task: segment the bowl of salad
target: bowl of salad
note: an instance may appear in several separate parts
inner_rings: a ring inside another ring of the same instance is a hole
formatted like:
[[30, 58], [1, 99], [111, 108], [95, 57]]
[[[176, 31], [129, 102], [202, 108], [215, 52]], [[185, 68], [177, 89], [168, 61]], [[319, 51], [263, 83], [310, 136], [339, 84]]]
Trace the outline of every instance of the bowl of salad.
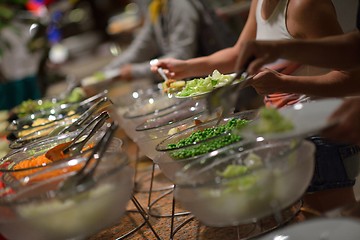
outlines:
[[225, 148], [190, 163], [177, 172], [174, 181], [176, 185], [175, 192], [175, 197], [185, 208], [189, 210], [202, 222], [206, 225], [220, 227], [237, 225], [250, 222], [281, 211], [301, 198], [310, 183], [314, 169], [314, 158], [315, 148], [313, 144], [305, 140], [294, 139], [292, 140], [251, 142], [251, 143]]
[[[21, 182], [27, 182], [27, 176], [42, 170], [69, 158], [64, 155], [64, 159], [54, 160], [47, 158], [46, 153], [51, 149], [59, 145], [72, 141], [81, 133], [83, 129], [77, 129], [79, 130], [59, 135], [26, 145], [24, 148], [17, 149], [0, 159], [0, 172], [3, 172], [2, 181], [9, 185], [18, 185], [23, 183]], [[83, 148], [83, 151], [90, 149], [98, 143], [102, 138], [104, 134], [104, 125], [88, 140]], [[122, 145], [122, 140], [113, 137], [111, 146], [113, 146], [107, 150], [112, 151], [118, 151]], [[89, 130], [82, 135], [86, 137], [90, 130]]]
[[30, 114], [49, 109], [59, 106], [62, 104], [67, 104], [79, 102], [86, 98], [86, 94], [82, 88], [78, 87], [72, 89], [67, 96], [63, 96], [58, 98], [47, 98], [36, 100], [28, 100], [24, 101], [20, 104], [12, 109], [10, 112], [10, 117], [9, 117], [11, 120], [23, 117]]
[[91, 97], [86, 99], [81, 102], [72, 103], [66, 104], [61, 104], [53, 108], [40, 111], [37, 112], [12, 121], [10, 125], [7, 128], [8, 133], [7, 138], [12, 141], [34, 133], [39, 131], [43, 129], [51, 129], [51, 127], [55, 128], [56, 126], [66, 124], [70, 124], [78, 118], [82, 114], [88, 110], [93, 106], [100, 105], [99, 108], [101, 107], [100, 103], [106, 102], [106, 98], [111, 104], [111, 101], [105, 96], [107, 92], [102, 93]]
[[156, 150], [160, 153], [154, 161], [158, 164], [164, 175], [173, 181], [175, 177], [176, 172], [180, 170], [185, 165], [199, 158], [219, 149], [244, 141], [244, 138], [237, 134], [233, 133], [235, 129], [242, 128], [257, 116], [257, 110], [249, 110], [247, 111], [239, 112], [223, 118], [219, 123], [217, 118], [196, 125], [190, 128], [185, 129], [166, 138], [157, 145]]
[[[59, 185], [68, 178], [73, 176], [74, 172], [66, 172], [56, 177], [47, 178], [32, 184], [23, 186], [15, 189], [8, 187], [0, 191], [0, 230], [3, 236], [8, 239], [35, 239], [39, 240], [46, 239], [83, 239], [105, 228], [110, 226], [118, 221], [125, 211], [126, 206], [131, 197], [133, 185], [133, 178], [134, 170], [127, 165], [127, 156], [121, 152], [114, 154], [105, 154], [97, 168], [93, 176], [94, 185], [84, 191], [79, 191], [69, 195], [59, 194]], [[50, 171], [60, 171], [65, 168], [74, 167], [74, 161], [78, 164], [85, 161], [83, 157], [78, 157], [53, 167]], [[28, 176], [30, 182], [34, 182], [32, 178], [37, 176], [43, 172], [37, 172]]]
[[[215, 89], [223, 86], [227, 84], [231, 81], [234, 76], [234, 74], [221, 74], [218, 70], [214, 70], [212, 74], [204, 78], [195, 78], [186, 82], [184, 87], [179, 91], [175, 93], [175, 97], [180, 98], [198, 98], [203, 97], [207, 94]], [[238, 80], [233, 83], [235, 84], [242, 80]]]

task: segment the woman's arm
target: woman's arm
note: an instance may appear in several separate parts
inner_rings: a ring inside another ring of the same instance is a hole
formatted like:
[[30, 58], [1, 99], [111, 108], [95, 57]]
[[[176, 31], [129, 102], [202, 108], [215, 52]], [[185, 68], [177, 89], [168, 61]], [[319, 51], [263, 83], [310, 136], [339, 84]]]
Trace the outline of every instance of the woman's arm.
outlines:
[[253, 0], [251, 5], [249, 15], [247, 21], [241, 34], [237, 42], [233, 47], [224, 49], [213, 54], [208, 56], [190, 59], [185, 61], [180, 61], [177, 59], [161, 59], [156, 66], [152, 67], [152, 71], [155, 73], [158, 67], [162, 67], [165, 71], [171, 78], [180, 79], [197, 76], [204, 76], [209, 74], [216, 69], [223, 73], [233, 72], [238, 53], [243, 43], [252, 39], [255, 39], [256, 35], [256, 24], [255, 13], [257, 2], [257, 0]]

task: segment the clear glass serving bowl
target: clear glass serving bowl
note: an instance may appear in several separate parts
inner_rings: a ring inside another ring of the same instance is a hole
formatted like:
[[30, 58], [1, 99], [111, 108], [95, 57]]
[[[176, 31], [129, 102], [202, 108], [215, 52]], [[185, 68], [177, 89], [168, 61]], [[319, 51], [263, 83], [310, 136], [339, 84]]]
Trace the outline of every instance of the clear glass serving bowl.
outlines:
[[[39, 160], [39, 163], [26, 164], [30, 160], [36, 157], [46, 154], [47, 151], [60, 144], [72, 141], [80, 132], [80, 128], [79, 130], [49, 138], [42, 141], [33, 143], [9, 153], [4, 157], [0, 161], [0, 172], [4, 172], [3, 177], [3, 182], [6, 184], [10, 184], [14, 183], [14, 179], [20, 180], [20, 179], [25, 178], [30, 174], [34, 173], [42, 169], [52, 165], [57, 162], [63, 160], [53, 161], [55, 162], [49, 161], [45, 163]], [[85, 147], [87, 146], [96, 145], [101, 139], [105, 133], [102, 127], [101, 129], [94, 134], [86, 144]], [[121, 148], [122, 142], [119, 138], [113, 138], [110, 147], [106, 151], [116, 151]], [[17, 165], [16, 169], [13, 168]]]
[[159, 116], [163, 116], [182, 108], [192, 105], [191, 101], [181, 100], [171, 97], [160, 92], [159, 92], [152, 95], [142, 99], [142, 100], [129, 107], [122, 117], [121, 123], [126, 133], [131, 139], [135, 140], [143, 134], [140, 132], [136, 131], [136, 127], [141, 124], [148, 120]]
[[38, 132], [43, 129], [50, 129], [67, 122], [69, 124], [77, 119], [89, 106], [79, 107], [75, 104], [63, 104], [57, 108], [51, 109], [26, 116], [12, 121], [9, 125], [7, 129], [9, 133], [8, 138], [10, 140], [15, 140], [19, 138], [24, 137], [33, 133]]
[[174, 148], [169, 148], [169, 144], [175, 144], [184, 139], [187, 138], [194, 133], [219, 126], [223, 126], [233, 119], [250, 121], [257, 117], [257, 110], [248, 110], [225, 117], [218, 122], [218, 118], [198, 124], [197, 125], [186, 129], [167, 137], [160, 142], [155, 148], [158, 154], [154, 161], [154, 162], [158, 164], [163, 173], [172, 181], [174, 180], [176, 172], [182, 169], [187, 164], [210, 152], [214, 151], [222, 147], [235, 144], [240, 141], [246, 142], [241, 136], [237, 138], [235, 135], [230, 132], [226, 132], [202, 141], [189, 142], [189, 144]]
[[[65, 128], [65, 127], [70, 125], [72, 123], [65, 120], [60, 122], [55, 126], [53, 125], [42, 128], [32, 133], [16, 139], [12, 141], [10, 141], [9, 146], [10, 149], [18, 149], [30, 144], [35, 144], [38, 142], [43, 142], [52, 137], [56, 137], [58, 135], [53, 131], [55, 131], [59, 128]], [[76, 130], [80, 130], [84, 128], [83, 127], [80, 127]]]
[[208, 121], [217, 117], [220, 113], [219, 112], [209, 113], [206, 109], [204, 101], [192, 101], [190, 105], [186, 104], [186, 106], [175, 110], [165, 115], [159, 116], [148, 120], [142, 124], [137, 126], [136, 130], [142, 133], [142, 136], [135, 140], [141, 151], [151, 159], [155, 159], [158, 154], [158, 151], [156, 151], [156, 146], [163, 140], [169, 136], [181, 130], [189, 128], [199, 123], [203, 122]]
[[306, 140], [290, 140], [250, 143], [246, 145], [240, 144], [236, 147], [226, 148], [219, 150], [190, 163], [177, 172], [174, 181], [176, 185], [175, 192], [175, 198], [198, 219], [206, 225], [220, 227], [237, 225], [250, 222], [278, 212], [299, 200], [306, 190], [311, 180], [314, 169], [314, 158], [315, 146]]
[[[7, 130], [9, 133], [7, 137], [10, 141], [14, 141], [20, 138], [31, 138], [35, 139], [46, 135], [54, 129], [59, 126], [69, 125], [78, 119], [82, 114], [86, 114], [89, 109], [97, 103], [101, 103], [105, 98], [100, 100], [99, 98], [94, 98], [94, 100], [86, 99], [90, 102], [86, 102], [67, 104], [62, 104], [56, 108], [43, 111], [32, 114], [16, 120], [12, 121]], [[99, 111], [104, 108], [99, 104], [97, 109], [93, 109], [90, 111]], [[111, 108], [111, 106], [105, 106]]]
[[[14, 191], [7, 189], [0, 190], [0, 232], [8, 239], [34, 239], [38, 240], [57, 239], [86, 239], [86, 237], [114, 224], [124, 214], [126, 206], [131, 197], [133, 186], [133, 178], [134, 170], [127, 165], [127, 156], [123, 153], [118, 152], [113, 154], [105, 154], [97, 168], [93, 177], [95, 184], [85, 191], [80, 191], [73, 194], [59, 194], [59, 184], [75, 173], [69, 172], [65, 173], [59, 177], [49, 178], [39, 182], [19, 188]], [[56, 166], [60, 169], [73, 166], [74, 161], [81, 162], [85, 160], [84, 158], [76, 158], [71, 161], [67, 161]], [[29, 181], [35, 175], [29, 175]]]

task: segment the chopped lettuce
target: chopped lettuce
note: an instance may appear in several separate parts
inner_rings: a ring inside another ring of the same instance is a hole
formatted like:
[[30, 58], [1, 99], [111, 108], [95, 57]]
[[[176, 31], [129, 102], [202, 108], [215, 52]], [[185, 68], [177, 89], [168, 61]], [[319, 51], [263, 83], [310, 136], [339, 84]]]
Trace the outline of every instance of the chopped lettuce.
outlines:
[[188, 96], [192, 96], [212, 91], [213, 89], [224, 85], [232, 79], [231, 75], [227, 75], [221, 74], [218, 70], [214, 70], [212, 74], [205, 78], [196, 78], [187, 82], [183, 90], [178, 93], [177, 92], [177, 96], [184, 97]]
[[260, 116], [259, 122], [255, 125], [253, 129], [255, 133], [260, 134], [272, 133], [276, 133], [288, 131], [294, 129], [294, 126], [292, 122], [288, 119], [281, 115], [277, 109], [273, 108], [261, 108], [259, 112]]

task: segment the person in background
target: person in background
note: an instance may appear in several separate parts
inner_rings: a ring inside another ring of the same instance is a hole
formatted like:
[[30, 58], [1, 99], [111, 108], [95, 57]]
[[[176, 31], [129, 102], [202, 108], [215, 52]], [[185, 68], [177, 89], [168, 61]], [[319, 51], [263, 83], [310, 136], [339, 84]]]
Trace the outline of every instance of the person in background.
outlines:
[[120, 73], [120, 77], [125, 79], [146, 78], [155, 78], [149, 69], [149, 61], [154, 58], [165, 57], [169, 56], [184, 59], [190, 58], [196, 56], [197, 48], [197, 34], [200, 18], [197, 12], [192, 6], [189, 0], [180, 1], [168, 0], [152, 0], [149, 5], [147, 16], [144, 25], [131, 44], [123, 53], [112, 61], [104, 68], [105, 70], [118, 68]]
[[152, 0], [149, 5], [148, 10], [148, 15], [142, 28], [131, 44], [123, 53], [108, 64], [104, 69], [106, 70], [119, 68], [120, 78], [126, 79], [147, 78], [156, 79], [158, 76], [150, 71], [149, 66], [149, 61], [156, 58], [168, 58], [189, 59], [201, 55], [199, 41], [202, 24], [202, 14], [200, 10], [196, 8], [198, 0], [184, 0], [180, 1], [170, 0]]
[[28, 46], [28, 42], [31, 38], [29, 31], [30, 25], [16, 19], [14, 19], [11, 26], [7, 27], [1, 31], [1, 38], [6, 39], [10, 46], [4, 50], [3, 54], [0, 58], [0, 73], [3, 75], [0, 78], [0, 109], [5, 110], [9, 110], [16, 106], [25, 100], [32, 99], [39, 99], [42, 95], [40, 90], [40, 86], [38, 81], [37, 72], [41, 56], [41, 52], [31, 52]]
[[[345, 11], [341, 13], [337, 12], [337, 6], [345, 6], [350, 10], [357, 9], [358, 1], [351, 1], [346, 5], [333, 4], [330, 0], [319, 1], [315, 0], [254, 0], [251, 5], [248, 19], [242, 32], [237, 42], [234, 46], [215, 53], [209, 56], [187, 60], [169, 59], [160, 60], [157, 65], [152, 67], [152, 71], [157, 71], [157, 67], [162, 67], [170, 78], [180, 79], [195, 76], [202, 76], [210, 74], [215, 68], [224, 73], [230, 73], [234, 71], [239, 53], [245, 43], [251, 40], [273, 40], [314, 39], [343, 34], [343, 30], [339, 23], [338, 16], [349, 14]], [[359, 147], [350, 145], [334, 144], [318, 136], [315, 136], [309, 139], [316, 145], [316, 165], [313, 179], [307, 192], [319, 192], [324, 197], [320, 197], [316, 194], [309, 197], [309, 201], [319, 209], [325, 210], [335, 206], [339, 203], [344, 204], [355, 201], [352, 188], [355, 182], [355, 176], [349, 175], [344, 164], [350, 158], [358, 158]], [[277, 78], [283, 75], [298, 80], [306, 78], [310, 81], [315, 81], [319, 78], [335, 79], [340, 78], [346, 78], [347, 73], [341, 71], [318, 68], [282, 60], [278, 66], [273, 65], [271, 70], [266, 69], [253, 77], [261, 78], [264, 82], [271, 78]], [[286, 94], [277, 90], [264, 97], [267, 106], [282, 107], [304, 100], [310, 100], [307, 96], [290, 92]], [[355, 29], [355, 20], [352, 26], [343, 29]], [[329, 196], [333, 201], [324, 202]], [[357, 18], [355, 11], [353, 19]], [[275, 71], [280, 69], [283, 71]]]

